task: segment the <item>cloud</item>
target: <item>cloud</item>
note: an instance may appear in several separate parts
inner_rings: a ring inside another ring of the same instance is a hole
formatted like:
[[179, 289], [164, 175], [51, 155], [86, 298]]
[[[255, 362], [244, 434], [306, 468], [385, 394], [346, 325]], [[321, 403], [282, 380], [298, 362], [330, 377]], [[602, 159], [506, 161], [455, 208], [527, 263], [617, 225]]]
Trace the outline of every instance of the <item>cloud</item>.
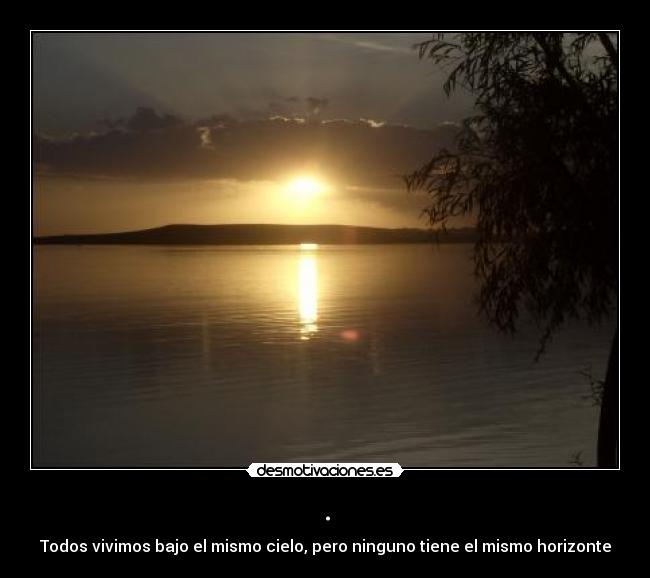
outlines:
[[129, 129], [138, 132], [145, 132], [153, 130], [159, 130], [177, 126], [183, 123], [181, 119], [175, 115], [167, 114], [160, 116], [156, 113], [154, 109], [146, 107], [138, 107], [132, 117], [128, 120], [126, 124]]
[[326, 108], [329, 103], [329, 99], [325, 98], [308, 97], [306, 100], [308, 106], [308, 110], [309, 114], [314, 115], [320, 114], [321, 111]]
[[369, 39], [356, 37], [352, 35], [341, 36], [332, 34], [321, 34], [319, 37], [324, 40], [342, 44], [361, 49], [365, 51], [390, 53], [397, 54], [402, 54], [412, 56], [414, 51], [411, 47], [400, 45], [391, 44]]
[[[113, 124], [105, 132], [79, 135], [64, 140], [36, 136], [34, 144], [38, 174], [149, 180], [176, 179], [180, 180], [231, 179], [242, 181], [285, 179], [288, 174], [305, 171], [319, 172], [343, 186], [364, 187], [403, 188], [401, 177], [416, 168], [442, 147], [452, 147], [457, 129], [452, 125], [425, 130], [373, 120], [321, 120], [315, 115], [306, 118], [277, 115], [271, 118], [238, 120], [228, 115], [216, 115], [193, 122], [185, 121], [173, 115], [160, 115], [151, 109], [139, 108], [134, 115], [117, 125]], [[327, 99], [311, 98], [314, 108], [327, 106]]]
[[[278, 100], [273, 100], [268, 103], [268, 111], [273, 115], [288, 117], [294, 117], [315, 116], [320, 114], [330, 103], [330, 99], [310, 96], [305, 98], [294, 96]], [[256, 118], [264, 117], [264, 113], [252, 116]], [[252, 115], [248, 115], [249, 120]]]

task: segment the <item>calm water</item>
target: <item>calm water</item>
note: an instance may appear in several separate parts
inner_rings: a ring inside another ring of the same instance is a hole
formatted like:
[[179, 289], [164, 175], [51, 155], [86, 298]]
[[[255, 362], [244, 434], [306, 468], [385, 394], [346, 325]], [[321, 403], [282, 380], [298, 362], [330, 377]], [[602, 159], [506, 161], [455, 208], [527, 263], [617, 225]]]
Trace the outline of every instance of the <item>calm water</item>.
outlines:
[[514, 338], [499, 335], [476, 315], [469, 245], [401, 246], [277, 247], [36, 247], [35, 252], [34, 363], [34, 464], [40, 466], [246, 466], [255, 461], [397, 461], [404, 466], [566, 466], [577, 451], [586, 465], [593, 465], [598, 412], [589, 399], [590, 386], [580, 372], [589, 367], [598, 378], [603, 374], [613, 328], [570, 327], [558, 336], [540, 362], [534, 363], [538, 335], [525, 329]]

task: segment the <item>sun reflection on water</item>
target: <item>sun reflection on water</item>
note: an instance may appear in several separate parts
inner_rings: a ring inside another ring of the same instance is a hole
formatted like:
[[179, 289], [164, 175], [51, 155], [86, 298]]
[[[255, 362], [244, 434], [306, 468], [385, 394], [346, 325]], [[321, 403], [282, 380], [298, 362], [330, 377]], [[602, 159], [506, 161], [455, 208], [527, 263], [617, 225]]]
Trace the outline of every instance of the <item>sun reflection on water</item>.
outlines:
[[[301, 253], [299, 260], [298, 283], [298, 300], [301, 340], [308, 340], [318, 329], [317, 325], [318, 313], [318, 281], [316, 256], [311, 253]], [[300, 245], [301, 251], [312, 251], [317, 249], [317, 245], [305, 243]]]

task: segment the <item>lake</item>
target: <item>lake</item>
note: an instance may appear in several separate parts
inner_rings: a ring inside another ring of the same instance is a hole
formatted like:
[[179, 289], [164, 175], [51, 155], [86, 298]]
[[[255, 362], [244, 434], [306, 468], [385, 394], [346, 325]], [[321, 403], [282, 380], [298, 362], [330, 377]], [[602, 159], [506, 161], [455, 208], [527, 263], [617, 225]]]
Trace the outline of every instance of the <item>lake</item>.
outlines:
[[572, 324], [556, 336], [539, 362], [534, 361], [540, 334], [528, 323], [513, 337], [500, 334], [477, 315], [470, 245], [433, 245], [187, 247], [155, 246], [36, 246], [34, 252], [33, 349], [33, 465], [39, 467], [246, 467], [252, 462], [277, 461], [333, 462], [394, 461], [405, 467], [493, 467], [568, 466], [577, 451], [584, 465], [594, 465], [599, 408], [591, 402], [589, 380], [580, 373], [590, 368], [596, 378], [603, 378], [615, 321], [600, 327]]

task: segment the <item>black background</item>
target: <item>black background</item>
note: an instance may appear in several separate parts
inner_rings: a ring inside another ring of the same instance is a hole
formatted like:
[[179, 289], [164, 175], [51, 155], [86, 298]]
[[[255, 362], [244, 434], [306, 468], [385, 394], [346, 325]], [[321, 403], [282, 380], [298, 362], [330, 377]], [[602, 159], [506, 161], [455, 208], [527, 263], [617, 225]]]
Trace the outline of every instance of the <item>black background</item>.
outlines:
[[[572, 563], [599, 568], [614, 567], [627, 547], [621, 533], [624, 495], [620, 494], [621, 471], [578, 470], [482, 471], [405, 471], [399, 479], [285, 479], [251, 478], [243, 471], [33, 471], [28, 475], [31, 495], [28, 508], [30, 551], [48, 565], [86, 564], [92, 568], [114, 563], [180, 564], [192, 561], [208, 566], [221, 565], [225, 555], [231, 563], [242, 559], [275, 562], [327, 562], [338, 558], [360, 562], [393, 561], [403, 564], [421, 560], [435, 560], [435, 564], [449, 564], [460, 558], [481, 563], [527, 562], [531, 556], [553, 566]], [[566, 540], [612, 542], [612, 554], [406, 554], [378, 556], [374, 554], [322, 554], [317, 556], [294, 554], [179, 554], [87, 554], [42, 553], [41, 539], [60, 541], [67, 540], [81, 542], [122, 540], [138, 542], [159, 540], [192, 542], [204, 539], [239, 541], [297, 540], [309, 546], [311, 542], [370, 541], [454, 541], [462, 543], [476, 538], [509, 541]]]

